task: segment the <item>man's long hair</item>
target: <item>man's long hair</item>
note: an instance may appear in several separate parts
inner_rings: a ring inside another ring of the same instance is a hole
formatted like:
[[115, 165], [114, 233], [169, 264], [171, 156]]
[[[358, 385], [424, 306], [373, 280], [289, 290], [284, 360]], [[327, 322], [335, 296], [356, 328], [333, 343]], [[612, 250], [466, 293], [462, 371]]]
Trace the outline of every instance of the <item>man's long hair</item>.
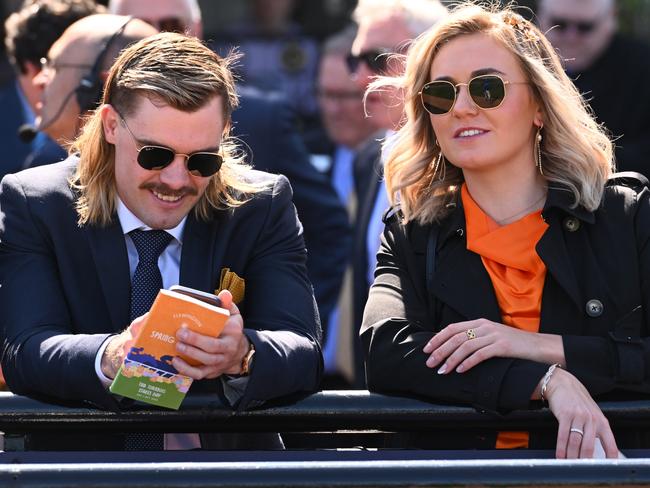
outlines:
[[[197, 218], [207, 220], [214, 209], [234, 208], [244, 203], [254, 194], [267, 188], [266, 185], [253, 184], [245, 179], [249, 168], [242, 162], [242, 155], [229, 135], [231, 114], [239, 103], [230, 67], [236, 56], [220, 57], [196, 38], [173, 33], [162, 33], [142, 40], [125, 49], [116, 60], [108, 75], [101, 105], [110, 104], [123, 117], [133, 114], [141, 97], [148, 97], [155, 105], [165, 105], [186, 112], [193, 112], [205, 106], [216, 97], [220, 97], [225, 125], [220, 151], [224, 161], [222, 167], [211, 179], [205, 191], [193, 209]], [[89, 224], [106, 225], [112, 221], [116, 208], [115, 147], [105, 139], [100, 106], [88, 119], [81, 133], [71, 147], [71, 153], [78, 153], [80, 158], [76, 172], [71, 180], [72, 187], [80, 194], [76, 206], [80, 225]]]

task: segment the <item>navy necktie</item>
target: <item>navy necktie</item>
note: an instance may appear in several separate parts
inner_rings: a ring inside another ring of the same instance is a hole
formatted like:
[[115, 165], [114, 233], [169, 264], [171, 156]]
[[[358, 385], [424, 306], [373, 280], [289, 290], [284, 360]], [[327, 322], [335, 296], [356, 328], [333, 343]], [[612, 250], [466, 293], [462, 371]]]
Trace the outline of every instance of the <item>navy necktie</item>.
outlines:
[[[128, 233], [138, 252], [139, 259], [131, 283], [131, 293], [130, 316], [131, 321], [149, 311], [159, 291], [163, 286], [162, 278], [158, 264], [159, 256], [168, 245], [173, 237], [164, 230], [153, 230], [147, 231], [135, 230]], [[164, 438], [162, 433], [131, 433], [126, 436], [125, 450], [141, 451], [164, 450]]]

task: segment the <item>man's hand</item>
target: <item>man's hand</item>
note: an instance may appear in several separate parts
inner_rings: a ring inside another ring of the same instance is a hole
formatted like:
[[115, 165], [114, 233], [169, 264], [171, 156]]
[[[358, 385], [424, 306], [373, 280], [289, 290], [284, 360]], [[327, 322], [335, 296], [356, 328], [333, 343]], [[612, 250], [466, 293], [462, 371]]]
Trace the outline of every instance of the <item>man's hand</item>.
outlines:
[[116, 374], [132, 345], [134, 340], [143, 324], [148, 314], [148, 313], [135, 319], [123, 332], [111, 339], [104, 351], [101, 361], [101, 369], [103, 374], [107, 377], [111, 379], [115, 378]]
[[242, 362], [250, 347], [250, 343], [243, 332], [244, 326], [242, 317], [237, 307], [233, 302], [231, 293], [224, 289], [218, 295], [222, 302], [222, 307], [230, 311], [230, 315], [219, 337], [206, 336], [184, 328], [179, 329], [176, 334], [176, 348], [178, 352], [202, 363], [197, 366], [192, 366], [179, 357], [175, 357], [172, 361], [173, 366], [177, 369], [179, 373], [190, 377], [196, 380], [217, 378], [223, 374], [240, 374]]

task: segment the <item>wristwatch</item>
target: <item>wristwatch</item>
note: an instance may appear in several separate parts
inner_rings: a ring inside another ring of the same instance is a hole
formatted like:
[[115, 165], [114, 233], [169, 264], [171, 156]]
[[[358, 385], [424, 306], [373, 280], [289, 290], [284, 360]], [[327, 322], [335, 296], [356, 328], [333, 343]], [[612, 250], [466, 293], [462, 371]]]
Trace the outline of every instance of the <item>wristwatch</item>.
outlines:
[[249, 350], [242, 359], [240, 376], [245, 376], [249, 375], [252, 368], [253, 359], [255, 352], [255, 348], [252, 342], [249, 342]]

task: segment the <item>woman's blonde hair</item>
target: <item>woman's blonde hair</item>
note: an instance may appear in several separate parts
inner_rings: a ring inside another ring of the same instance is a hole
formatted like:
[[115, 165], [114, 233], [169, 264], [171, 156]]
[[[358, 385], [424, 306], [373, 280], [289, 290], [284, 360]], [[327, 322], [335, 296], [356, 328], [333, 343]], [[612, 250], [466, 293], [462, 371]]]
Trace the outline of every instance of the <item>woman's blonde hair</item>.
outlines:
[[409, 52], [403, 77], [382, 77], [370, 85], [369, 92], [389, 86], [401, 88], [404, 92], [406, 122], [396, 135], [385, 164], [386, 185], [391, 204], [400, 203], [405, 222], [415, 220], [423, 224], [439, 220], [447, 214], [449, 206], [464, 179], [461, 170], [448, 162], [437, 164], [440, 152], [428, 113], [421, 104], [419, 92], [430, 79], [430, 72], [433, 60], [443, 45], [460, 36], [482, 33], [499, 42], [515, 56], [529, 82], [535, 99], [540, 106], [544, 123], [541, 150], [544, 177], [549, 184], [556, 183], [572, 192], [575, 206], [581, 205], [591, 211], [599, 206], [605, 183], [613, 170], [613, 145], [606, 133], [595, 121], [588, 106], [564, 71], [560, 60], [553, 47], [538, 28], [508, 7], [501, 7], [493, 2], [485, 7], [466, 1], [453, 10], [451, 14], [415, 40]]
[[[243, 163], [242, 155], [229, 135], [231, 114], [239, 103], [230, 66], [237, 56], [233, 54], [225, 58], [218, 56], [198, 39], [174, 33], [162, 33], [144, 39], [125, 49], [116, 60], [109, 72], [101, 104], [111, 104], [121, 116], [127, 117], [135, 111], [141, 96], [149, 98], [153, 103], [166, 105], [182, 111], [193, 112], [203, 107], [216, 97], [221, 97], [225, 127], [220, 149], [223, 160], [221, 168], [211, 179], [205, 191], [193, 209], [197, 217], [207, 221], [213, 209], [235, 208], [246, 202], [253, 194], [266, 189], [266, 185], [257, 185], [246, 181], [246, 173], [250, 168]], [[105, 137], [102, 123], [101, 106], [88, 118], [79, 136], [70, 149], [70, 153], [79, 153], [80, 158], [76, 172], [71, 180], [71, 186], [80, 193], [76, 206], [80, 225], [89, 224], [107, 225], [113, 218], [116, 207], [115, 160], [115, 148]]]

